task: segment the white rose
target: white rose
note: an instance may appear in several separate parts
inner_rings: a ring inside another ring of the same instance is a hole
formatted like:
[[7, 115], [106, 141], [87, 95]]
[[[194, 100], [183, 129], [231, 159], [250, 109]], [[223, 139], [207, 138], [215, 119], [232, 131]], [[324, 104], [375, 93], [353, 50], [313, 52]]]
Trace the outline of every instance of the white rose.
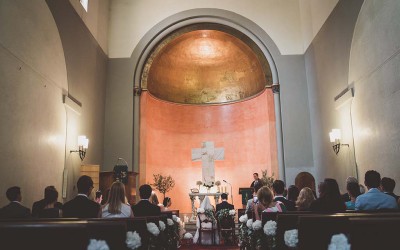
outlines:
[[165, 223], [163, 221], [159, 221], [159, 227], [161, 231], [164, 231], [166, 227]]
[[167, 220], [167, 224], [170, 226], [173, 226], [174, 224], [173, 220], [168, 218]]
[[236, 213], [237, 212], [233, 209], [229, 211], [229, 215], [234, 216]]
[[130, 232], [127, 232], [126, 244], [128, 248], [133, 250], [139, 248], [141, 245], [141, 238], [137, 232], [133, 232], [129, 231]]
[[256, 220], [252, 225], [253, 230], [258, 230], [262, 228], [262, 222], [260, 220]]
[[268, 236], [274, 236], [276, 235], [277, 223], [274, 221], [271, 220], [267, 222], [264, 226], [264, 233]]
[[250, 229], [252, 229], [253, 220], [251, 219], [249, 219], [246, 223], [247, 227]]
[[181, 222], [181, 219], [178, 217], [177, 216], [176, 222], [179, 223]]
[[248, 221], [248, 217], [246, 213], [245, 215], [242, 215], [239, 219], [240, 222], [242, 223], [246, 223]]
[[183, 238], [186, 239], [192, 239], [193, 237], [193, 235], [189, 233], [186, 233]]
[[147, 223], [147, 228], [149, 232], [155, 236], [158, 236], [160, 234], [160, 230], [159, 229], [156, 225], [155, 223]]
[[284, 239], [286, 246], [291, 247], [296, 247], [298, 243], [298, 230], [296, 229], [292, 229], [294, 230], [289, 230], [285, 231], [284, 238]]
[[90, 239], [89, 246], [88, 244], [87, 250], [109, 250], [109, 248], [106, 242], [107, 241], [102, 240]]
[[348, 243], [347, 237], [343, 234], [338, 234], [332, 236], [330, 245], [328, 246], [328, 250], [350, 250], [351, 245], [349, 244]]

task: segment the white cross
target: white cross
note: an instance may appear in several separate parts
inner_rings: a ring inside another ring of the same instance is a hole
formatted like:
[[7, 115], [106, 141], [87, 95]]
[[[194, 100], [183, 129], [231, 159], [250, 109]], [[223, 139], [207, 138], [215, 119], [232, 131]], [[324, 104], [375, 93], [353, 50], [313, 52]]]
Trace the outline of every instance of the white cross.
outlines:
[[209, 142], [202, 142], [202, 148], [198, 148], [192, 149], [192, 161], [201, 161], [202, 163], [202, 174], [203, 182], [206, 184], [210, 185], [212, 183], [210, 182], [215, 183], [215, 169], [214, 164], [215, 160], [224, 160], [224, 148], [214, 148], [214, 142], [213, 142], [207, 141]]

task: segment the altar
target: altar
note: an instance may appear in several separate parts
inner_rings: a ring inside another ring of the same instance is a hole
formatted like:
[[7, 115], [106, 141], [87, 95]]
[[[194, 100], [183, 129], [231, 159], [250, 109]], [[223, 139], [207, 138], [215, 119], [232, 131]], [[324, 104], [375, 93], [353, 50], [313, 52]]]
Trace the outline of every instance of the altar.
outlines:
[[[190, 220], [191, 221], [195, 221], [196, 219], [197, 214], [197, 210], [195, 206], [195, 201], [196, 197], [198, 197], [200, 201], [200, 205], [206, 196], [210, 196], [214, 197], [215, 203], [216, 204], [220, 203], [219, 202], [219, 199], [222, 193], [189, 193], [189, 195], [191, 202], [192, 214]], [[227, 193], [228, 195], [230, 194], [228, 193]]]

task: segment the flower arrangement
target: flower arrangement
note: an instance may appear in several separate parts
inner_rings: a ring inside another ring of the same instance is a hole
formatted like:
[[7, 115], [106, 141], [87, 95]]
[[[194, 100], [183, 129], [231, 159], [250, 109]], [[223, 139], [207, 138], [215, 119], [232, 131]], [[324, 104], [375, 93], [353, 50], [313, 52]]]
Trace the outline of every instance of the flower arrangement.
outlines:
[[262, 228], [262, 222], [260, 220], [256, 220], [254, 223], [253, 221], [252, 228], [254, 231], [259, 230]]
[[242, 215], [239, 219], [239, 222], [244, 223], [246, 223], [248, 219], [248, 218], [247, 214]]
[[174, 225], [174, 221], [171, 219], [167, 218], [167, 225], [169, 226], [173, 226]]
[[141, 245], [141, 238], [137, 232], [133, 232], [129, 231], [130, 232], [127, 232], [126, 240], [126, 244], [128, 248], [133, 250], [139, 248]]
[[229, 210], [229, 215], [233, 216], [233, 218], [236, 214], [236, 210], [232, 209], [233, 210]]
[[152, 184], [151, 185], [157, 190], [161, 193], [163, 194], [163, 198], [165, 198], [165, 194], [170, 191], [171, 191], [174, 186], [175, 186], [175, 182], [170, 175], [168, 176], [164, 176], [160, 174], [153, 174], [154, 183]]
[[216, 221], [216, 217], [215, 219], [214, 212], [212, 210], [208, 209], [207, 208], [204, 212], [205, 216], [210, 220], [215, 223]]
[[[216, 214], [220, 228], [225, 229], [229, 229], [233, 227], [234, 227], [234, 220], [236, 212], [233, 208], [232, 210], [226, 209], [221, 209], [223, 210], [219, 210]], [[229, 244], [232, 243], [231, 240], [230, 233], [225, 231], [221, 231], [221, 235], [224, 240], [224, 242]]]
[[263, 184], [263, 186], [269, 186], [267, 187], [272, 188], [272, 185], [275, 179], [274, 178], [274, 174], [273, 172], [271, 176], [268, 176], [268, 170], [262, 170], [262, 175], [261, 180]]
[[193, 239], [193, 235], [189, 233], [185, 233], [187, 234], [184, 234], [183, 238], [186, 239]]
[[337, 234], [332, 236], [330, 245], [328, 246], [328, 250], [350, 250], [351, 245], [347, 243], [349, 242], [348, 241], [347, 237], [343, 234]]
[[249, 235], [251, 232], [247, 225], [248, 220], [249, 222], [247, 214], [243, 215], [239, 218], [239, 221], [241, 224], [239, 228], [239, 244], [241, 249], [243, 249], [250, 248], [251, 246], [250, 242], [251, 242]]
[[277, 224], [275, 221], [269, 220], [271, 221], [267, 221], [267, 222], [264, 226], [263, 230], [265, 234], [267, 237], [267, 242], [269, 249], [272, 249], [276, 247], [275, 235], [276, 235]]
[[207, 183], [203, 183], [203, 186], [207, 188], [209, 190], [210, 189], [214, 186], [214, 182], [211, 182]]
[[149, 222], [151, 223], [147, 223], [147, 230], [154, 236], [158, 236], [160, 234], [160, 230], [155, 223]]
[[160, 231], [164, 231], [166, 228], [166, 226], [164, 222], [163, 221], [159, 221], [159, 227]]
[[204, 183], [201, 181], [197, 181], [196, 184], [199, 188], [200, 191], [200, 186]]
[[109, 246], [107, 245], [106, 241], [102, 240], [91, 239], [87, 248], [87, 250], [109, 250]]
[[165, 232], [167, 239], [166, 246], [167, 244], [167, 249], [176, 249], [177, 245], [179, 244], [180, 238], [180, 232], [181, 222], [179, 217], [175, 215], [173, 215], [172, 219], [167, 219], [167, 226]]
[[262, 246], [266, 244], [264, 244], [264, 239], [265, 237], [263, 233], [262, 226], [262, 222], [259, 220], [257, 220], [252, 223], [252, 234], [249, 236], [251, 236], [250, 241], [252, 248], [258, 249], [262, 249]]
[[215, 183], [215, 187], [216, 185], [217, 187], [221, 185], [221, 182], [220, 181], [216, 181]]
[[246, 226], [250, 229], [252, 229], [253, 219], [249, 219], [248, 221], [247, 219]]
[[296, 248], [298, 243], [298, 230], [296, 229], [292, 229], [294, 230], [289, 230], [285, 231], [284, 236], [285, 245], [291, 248]]

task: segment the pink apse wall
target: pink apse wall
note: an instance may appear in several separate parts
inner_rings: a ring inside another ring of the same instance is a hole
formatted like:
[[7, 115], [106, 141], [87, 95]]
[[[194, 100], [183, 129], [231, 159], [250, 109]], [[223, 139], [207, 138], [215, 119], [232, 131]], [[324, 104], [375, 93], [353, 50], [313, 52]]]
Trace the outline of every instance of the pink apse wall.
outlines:
[[[269, 173], [274, 173], [276, 177], [278, 173], [277, 151], [273, 94], [269, 89], [256, 97], [242, 102], [224, 105], [204, 106], [183, 105], [175, 104], [159, 100], [144, 92], [141, 97], [140, 138], [140, 184], [153, 183], [153, 174], [171, 175], [176, 183], [175, 187], [166, 195], [172, 198], [172, 209], [178, 209], [183, 213], [191, 213], [191, 208], [189, 196], [190, 189], [197, 187], [195, 182], [202, 179], [201, 162], [191, 162], [191, 149], [200, 148], [203, 141], [213, 141], [216, 147], [222, 147], [225, 151], [225, 160], [215, 162], [215, 179], [221, 181], [224, 187], [223, 179], [232, 183], [235, 208], [241, 208], [241, 198], [238, 192], [239, 187], [249, 187], [252, 181], [252, 173], [267, 169]], [[158, 198], [162, 203], [162, 195], [158, 193]], [[226, 186], [228, 192], [230, 187]]]

